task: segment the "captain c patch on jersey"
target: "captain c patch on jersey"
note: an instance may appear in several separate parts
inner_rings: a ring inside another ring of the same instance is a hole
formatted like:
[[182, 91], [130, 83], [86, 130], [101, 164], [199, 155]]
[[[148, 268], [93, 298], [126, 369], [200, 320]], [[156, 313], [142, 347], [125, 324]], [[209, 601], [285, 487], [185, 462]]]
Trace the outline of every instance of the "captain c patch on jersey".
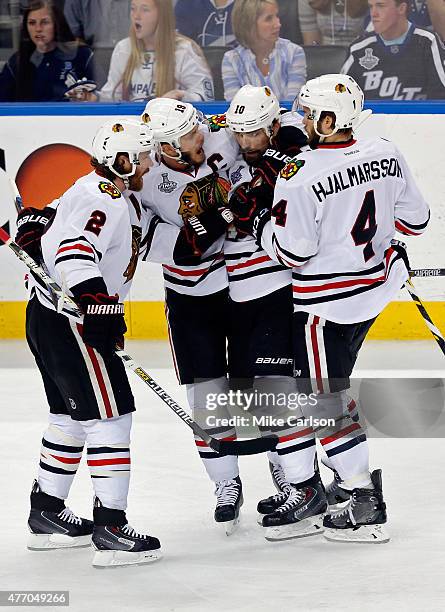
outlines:
[[280, 173], [280, 177], [288, 180], [294, 176], [304, 166], [305, 162], [304, 160], [296, 160], [290, 162], [282, 169]]
[[98, 186], [99, 190], [103, 193], [105, 193], [109, 195], [112, 199], [117, 199], [121, 197], [121, 193], [112, 183], [104, 181], [103, 181], [98, 184]]

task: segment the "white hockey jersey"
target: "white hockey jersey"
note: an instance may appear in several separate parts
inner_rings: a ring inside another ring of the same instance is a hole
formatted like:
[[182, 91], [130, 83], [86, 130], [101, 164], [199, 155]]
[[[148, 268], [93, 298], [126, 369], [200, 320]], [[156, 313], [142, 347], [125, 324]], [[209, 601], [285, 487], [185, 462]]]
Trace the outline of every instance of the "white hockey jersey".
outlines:
[[[68, 289], [88, 279], [101, 276], [105, 282], [110, 295], [118, 294], [121, 302], [129, 291], [137, 265], [141, 230], [141, 210], [137, 199], [127, 191], [123, 195], [115, 185], [94, 171], [80, 179], [61, 196], [54, 221], [42, 238], [42, 250], [44, 261], [50, 275], [60, 284], [65, 285]], [[38, 298], [44, 306], [55, 310], [48, 293], [33, 281]]]
[[[192, 102], [209, 101], [214, 100], [213, 78], [204, 57], [198, 53], [190, 40], [178, 37], [176, 46], [175, 59], [175, 72], [176, 88], [185, 91], [184, 101]], [[126, 38], [118, 42], [112, 54], [107, 81], [98, 93], [101, 102], [122, 100], [122, 79], [131, 51], [130, 39]], [[146, 52], [144, 56], [144, 62], [134, 70], [131, 81], [129, 96], [129, 101], [143, 101], [153, 98], [156, 94], [155, 70], [156, 64], [155, 52]]]
[[[229, 284], [230, 297], [237, 302], [243, 302], [259, 298], [269, 294], [291, 283], [291, 269], [277, 263], [271, 242], [264, 244], [264, 248], [260, 247], [252, 236], [246, 236], [240, 237], [235, 229], [229, 229], [224, 244], [224, 254]], [[252, 176], [251, 169], [241, 156], [229, 176], [232, 187], [232, 192], [243, 183], [250, 183]]]
[[421, 234], [429, 222], [429, 209], [417, 187], [403, 156], [391, 142], [380, 138], [321, 145], [315, 150], [302, 153], [282, 171], [276, 185], [272, 219], [263, 232], [263, 241], [272, 240], [277, 261], [293, 268], [294, 310], [307, 312], [337, 323], [356, 323], [376, 317], [394, 297], [408, 277], [404, 263], [389, 245], [397, 229], [408, 234]]
[[[224, 252], [228, 276], [230, 297], [235, 301], [240, 302], [256, 299], [270, 294], [290, 284], [292, 279], [292, 273], [289, 268], [277, 263], [273, 246], [270, 238], [264, 240], [261, 248], [252, 236], [239, 237], [236, 231], [229, 229], [224, 246]], [[231, 194], [242, 184], [252, 180], [252, 169], [240, 155], [238, 162], [230, 173], [230, 179], [232, 187]], [[283, 112], [280, 118], [281, 127], [292, 126], [304, 131], [301, 117], [297, 113]], [[265, 156], [276, 153], [272, 149], [265, 152]]]
[[173, 258], [176, 239], [185, 219], [193, 215], [199, 215], [206, 207], [205, 189], [196, 186], [196, 182], [217, 172], [224, 184], [223, 188], [229, 191], [228, 174], [238, 155], [238, 144], [225, 129], [212, 134], [206, 125], [201, 126], [205, 136], [203, 147], [207, 157], [202, 165], [189, 171], [174, 171], [163, 162], [159, 166], [151, 168], [148, 174], [144, 175], [144, 186], [140, 196], [145, 218], [141, 256], [143, 260], [163, 264], [163, 271], [165, 286], [185, 295], [208, 295], [226, 288], [228, 284], [223, 251], [224, 237], [220, 238], [203, 254], [199, 263], [195, 265], [178, 265]]

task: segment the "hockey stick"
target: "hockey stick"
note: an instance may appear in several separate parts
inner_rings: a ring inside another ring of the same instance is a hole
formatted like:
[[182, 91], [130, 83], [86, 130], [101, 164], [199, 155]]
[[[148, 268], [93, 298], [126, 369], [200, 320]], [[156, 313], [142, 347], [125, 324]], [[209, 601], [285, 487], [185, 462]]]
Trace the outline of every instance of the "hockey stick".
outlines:
[[418, 269], [410, 270], [410, 277], [419, 277], [423, 278], [430, 277], [440, 277], [445, 276], [445, 268], [427, 268], [423, 269]]
[[[185, 423], [193, 430], [194, 434], [203, 440], [208, 446], [221, 455], [248, 455], [260, 453], [275, 449], [278, 441], [275, 435], [265, 436], [260, 438], [242, 441], [229, 441], [219, 440], [211, 436], [195, 422], [189, 414], [181, 408], [174, 399], [170, 397], [164, 389], [158, 385], [154, 379], [123, 350], [116, 348], [116, 353], [122, 360], [125, 366], [133, 371], [159, 398]], [[81, 319], [83, 314], [77, 305], [45, 271], [41, 266], [16, 244], [4, 229], [0, 228], [0, 241], [7, 245], [15, 254], [31, 271], [41, 284], [51, 290], [63, 304], [75, 316]]]
[[445, 356], [445, 340], [438, 328], [435, 325], [429, 315], [422, 301], [417, 294], [416, 290], [410, 278], [406, 282], [405, 286], [416, 305], [426, 324], [440, 348]]

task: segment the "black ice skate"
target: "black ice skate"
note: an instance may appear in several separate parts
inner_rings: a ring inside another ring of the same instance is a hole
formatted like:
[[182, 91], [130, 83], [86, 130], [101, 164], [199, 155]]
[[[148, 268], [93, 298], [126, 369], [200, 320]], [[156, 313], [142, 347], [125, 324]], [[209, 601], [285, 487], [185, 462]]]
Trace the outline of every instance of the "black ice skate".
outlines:
[[95, 568], [106, 568], [130, 565], [140, 565], [155, 561], [161, 558], [160, 542], [157, 538], [147, 535], [137, 533], [127, 522], [125, 511], [110, 509], [103, 506], [96, 497], [94, 511], [94, 528], [92, 541], [95, 552], [92, 563]]
[[37, 481], [34, 481], [31, 494], [31, 509], [28, 521], [28, 526], [31, 533], [28, 540], [28, 549], [35, 550], [46, 550], [64, 548], [88, 546], [91, 544], [91, 538], [93, 530], [93, 522], [76, 516], [70, 509], [66, 507], [63, 500], [46, 494], [41, 491]]
[[387, 519], [385, 503], [383, 499], [381, 470], [375, 470], [371, 475], [371, 480], [374, 488], [357, 488], [352, 491], [349, 503], [341, 510], [329, 512], [325, 517], [323, 523], [325, 530], [324, 535], [329, 541], [376, 543], [388, 542], [390, 538], [383, 526]]
[[334, 471], [334, 479], [329, 484], [326, 488], [326, 495], [328, 503], [330, 507], [336, 506], [343, 503], [348, 501], [351, 497], [351, 493], [340, 486], [341, 481], [340, 477], [336, 471]]
[[312, 478], [302, 483], [290, 485], [289, 494], [283, 503], [273, 512], [264, 516], [262, 524], [265, 529], [265, 538], [270, 541], [285, 540], [319, 534], [323, 532], [322, 523], [324, 513], [327, 507], [326, 496], [318, 472]]
[[262, 526], [262, 520], [264, 515], [272, 513], [286, 501], [288, 496], [291, 485], [286, 481], [283, 469], [280, 465], [275, 465], [269, 461], [269, 467], [273, 482], [278, 492], [278, 493], [269, 497], [259, 501], [257, 506], [257, 510], [259, 514], [258, 523]]
[[242, 486], [239, 476], [234, 479], [221, 481], [216, 483], [216, 487], [215, 494], [217, 498], [217, 503], [214, 514], [215, 522], [223, 524], [227, 536], [232, 534], [236, 529], [239, 523], [240, 517], [240, 509], [243, 503]]

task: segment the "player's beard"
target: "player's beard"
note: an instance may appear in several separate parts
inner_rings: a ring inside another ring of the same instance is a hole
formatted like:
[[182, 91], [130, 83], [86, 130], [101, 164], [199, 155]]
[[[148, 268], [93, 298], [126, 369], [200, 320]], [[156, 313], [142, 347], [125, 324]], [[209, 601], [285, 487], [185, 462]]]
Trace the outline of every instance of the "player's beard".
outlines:
[[243, 158], [249, 166], [254, 166], [259, 163], [263, 155], [267, 149], [267, 147], [263, 149], [265, 150], [249, 150], [251, 149], [245, 150], [241, 149], [242, 154]]
[[131, 176], [128, 180], [129, 190], [137, 192], [141, 191], [143, 187], [143, 175], [141, 175], [136, 172], [135, 174]]

